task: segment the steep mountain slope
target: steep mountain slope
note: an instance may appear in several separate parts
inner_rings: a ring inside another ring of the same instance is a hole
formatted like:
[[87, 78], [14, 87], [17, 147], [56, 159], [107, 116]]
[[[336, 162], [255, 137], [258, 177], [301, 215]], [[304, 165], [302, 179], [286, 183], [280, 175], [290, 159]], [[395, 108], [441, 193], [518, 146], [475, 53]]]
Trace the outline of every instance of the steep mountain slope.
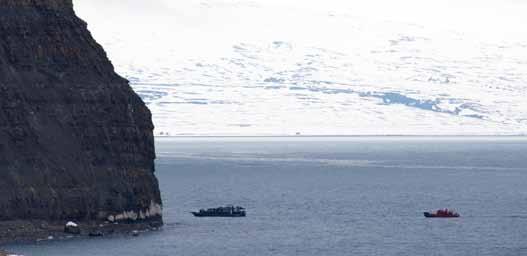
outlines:
[[161, 221], [161, 200], [157, 180], [154, 174], [154, 163], [155, 153], [153, 140], [151, 114], [140, 98], [132, 91], [127, 81], [116, 74], [103, 49], [92, 39], [85, 22], [75, 16], [71, 0], [0, 0], [0, 219], [5, 221], [14, 220], [74, 220], [85, 221], [114, 219], [147, 220]]
[[[207, 1], [162, 1], [166, 6], [157, 10], [144, 6], [145, 12], [132, 11], [133, 18], [126, 9], [116, 16], [93, 24], [91, 28], [108, 50], [117, 67], [117, 71], [132, 81], [132, 85], [152, 110], [157, 135], [181, 135], [185, 134], [204, 135], [222, 134], [241, 135], [275, 134], [398, 134], [525, 134], [527, 129], [527, 47], [514, 22], [525, 20], [519, 13], [526, 5], [499, 2], [495, 7], [479, 1], [476, 6], [458, 7], [469, 1], [455, 2], [456, 8], [440, 8], [439, 4], [413, 2], [409, 11], [402, 8], [404, 1], [388, 6], [395, 8], [390, 11], [372, 6], [370, 12], [363, 13], [360, 4], [367, 1], [348, 2], [330, 1], [317, 5], [315, 1], [289, 5], [287, 1], [248, 1], [211, 0]], [[101, 15], [90, 10], [98, 3], [79, 0], [81, 14], [89, 18]], [[398, 16], [419, 15], [415, 20], [391, 19], [399, 12]], [[110, 23], [119, 25], [119, 31], [106, 29]], [[505, 7], [518, 10], [500, 14]]]

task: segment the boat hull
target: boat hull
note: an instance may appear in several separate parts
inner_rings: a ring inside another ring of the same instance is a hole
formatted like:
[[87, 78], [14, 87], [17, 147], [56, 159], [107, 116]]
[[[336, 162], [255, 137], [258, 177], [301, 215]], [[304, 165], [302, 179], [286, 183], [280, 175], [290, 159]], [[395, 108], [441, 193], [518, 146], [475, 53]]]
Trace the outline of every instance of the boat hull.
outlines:
[[194, 212], [190, 212], [196, 217], [228, 217], [232, 218], [239, 217], [246, 217], [246, 214], [244, 213], [229, 214], [225, 213], [226, 214], [216, 213], [206, 213]]
[[459, 218], [460, 216], [458, 214], [454, 215], [440, 215], [428, 212], [424, 212], [424, 216], [427, 218]]

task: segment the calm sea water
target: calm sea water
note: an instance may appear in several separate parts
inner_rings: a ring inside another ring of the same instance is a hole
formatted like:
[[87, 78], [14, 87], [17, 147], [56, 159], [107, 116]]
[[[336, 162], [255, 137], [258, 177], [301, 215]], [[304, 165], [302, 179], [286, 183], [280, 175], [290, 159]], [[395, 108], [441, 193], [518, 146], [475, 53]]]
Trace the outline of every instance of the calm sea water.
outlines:
[[[139, 237], [117, 236], [98, 239], [80, 239], [9, 246], [10, 250], [28, 255], [79, 256], [107, 255], [154, 256], [183, 255], [340, 255], [464, 255], [485, 255], [500, 256], [527, 255], [527, 138], [408, 138], [294, 138], [193, 138], [159, 139], [157, 143], [157, 174], [160, 180], [164, 200], [165, 226], [162, 231], [143, 234]], [[220, 219], [193, 218], [189, 211], [205, 207], [214, 207], [227, 204], [241, 205], [248, 209], [248, 218]], [[424, 219], [422, 212], [443, 207], [456, 208], [463, 216], [459, 219]]]

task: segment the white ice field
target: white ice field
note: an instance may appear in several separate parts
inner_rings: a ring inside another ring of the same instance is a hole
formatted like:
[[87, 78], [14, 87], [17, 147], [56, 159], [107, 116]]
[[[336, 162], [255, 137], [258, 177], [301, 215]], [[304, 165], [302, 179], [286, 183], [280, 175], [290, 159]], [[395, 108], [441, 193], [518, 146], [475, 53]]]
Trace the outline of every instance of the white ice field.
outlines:
[[436, 1], [392, 1], [382, 0], [360, 1], [295, 1], [291, 0], [219, 1], [167, 0], [133, 1], [99, 0], [76, 0], [78, 14], [87, 21], [94, 36], [105, 48], [118, 73], [130, 80], [133, 88], [144, 100], [152, 111], [157, 135], [332, 135], [527, 135], [527, 35], [524, 30], [527, 24], [527, 5], [519, 1]]

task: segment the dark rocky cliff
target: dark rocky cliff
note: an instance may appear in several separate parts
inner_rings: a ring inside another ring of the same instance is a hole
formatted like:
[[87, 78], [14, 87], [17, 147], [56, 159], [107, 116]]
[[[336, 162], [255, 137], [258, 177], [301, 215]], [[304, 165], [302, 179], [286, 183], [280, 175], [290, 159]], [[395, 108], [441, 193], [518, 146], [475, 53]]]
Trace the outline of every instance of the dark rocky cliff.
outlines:
[[151, 114], [143, 102], [132, 90], [127, 81], [116, 74], [102, 47], [96, 43], [87, 29], [87, 24], [76, 16], [73, 9], [72, 0], [0, 0], [0, 220], [123, 220], [161, 220], [161, 200], [157, 180], [154, 174], [154, 161], [155, 155]]

